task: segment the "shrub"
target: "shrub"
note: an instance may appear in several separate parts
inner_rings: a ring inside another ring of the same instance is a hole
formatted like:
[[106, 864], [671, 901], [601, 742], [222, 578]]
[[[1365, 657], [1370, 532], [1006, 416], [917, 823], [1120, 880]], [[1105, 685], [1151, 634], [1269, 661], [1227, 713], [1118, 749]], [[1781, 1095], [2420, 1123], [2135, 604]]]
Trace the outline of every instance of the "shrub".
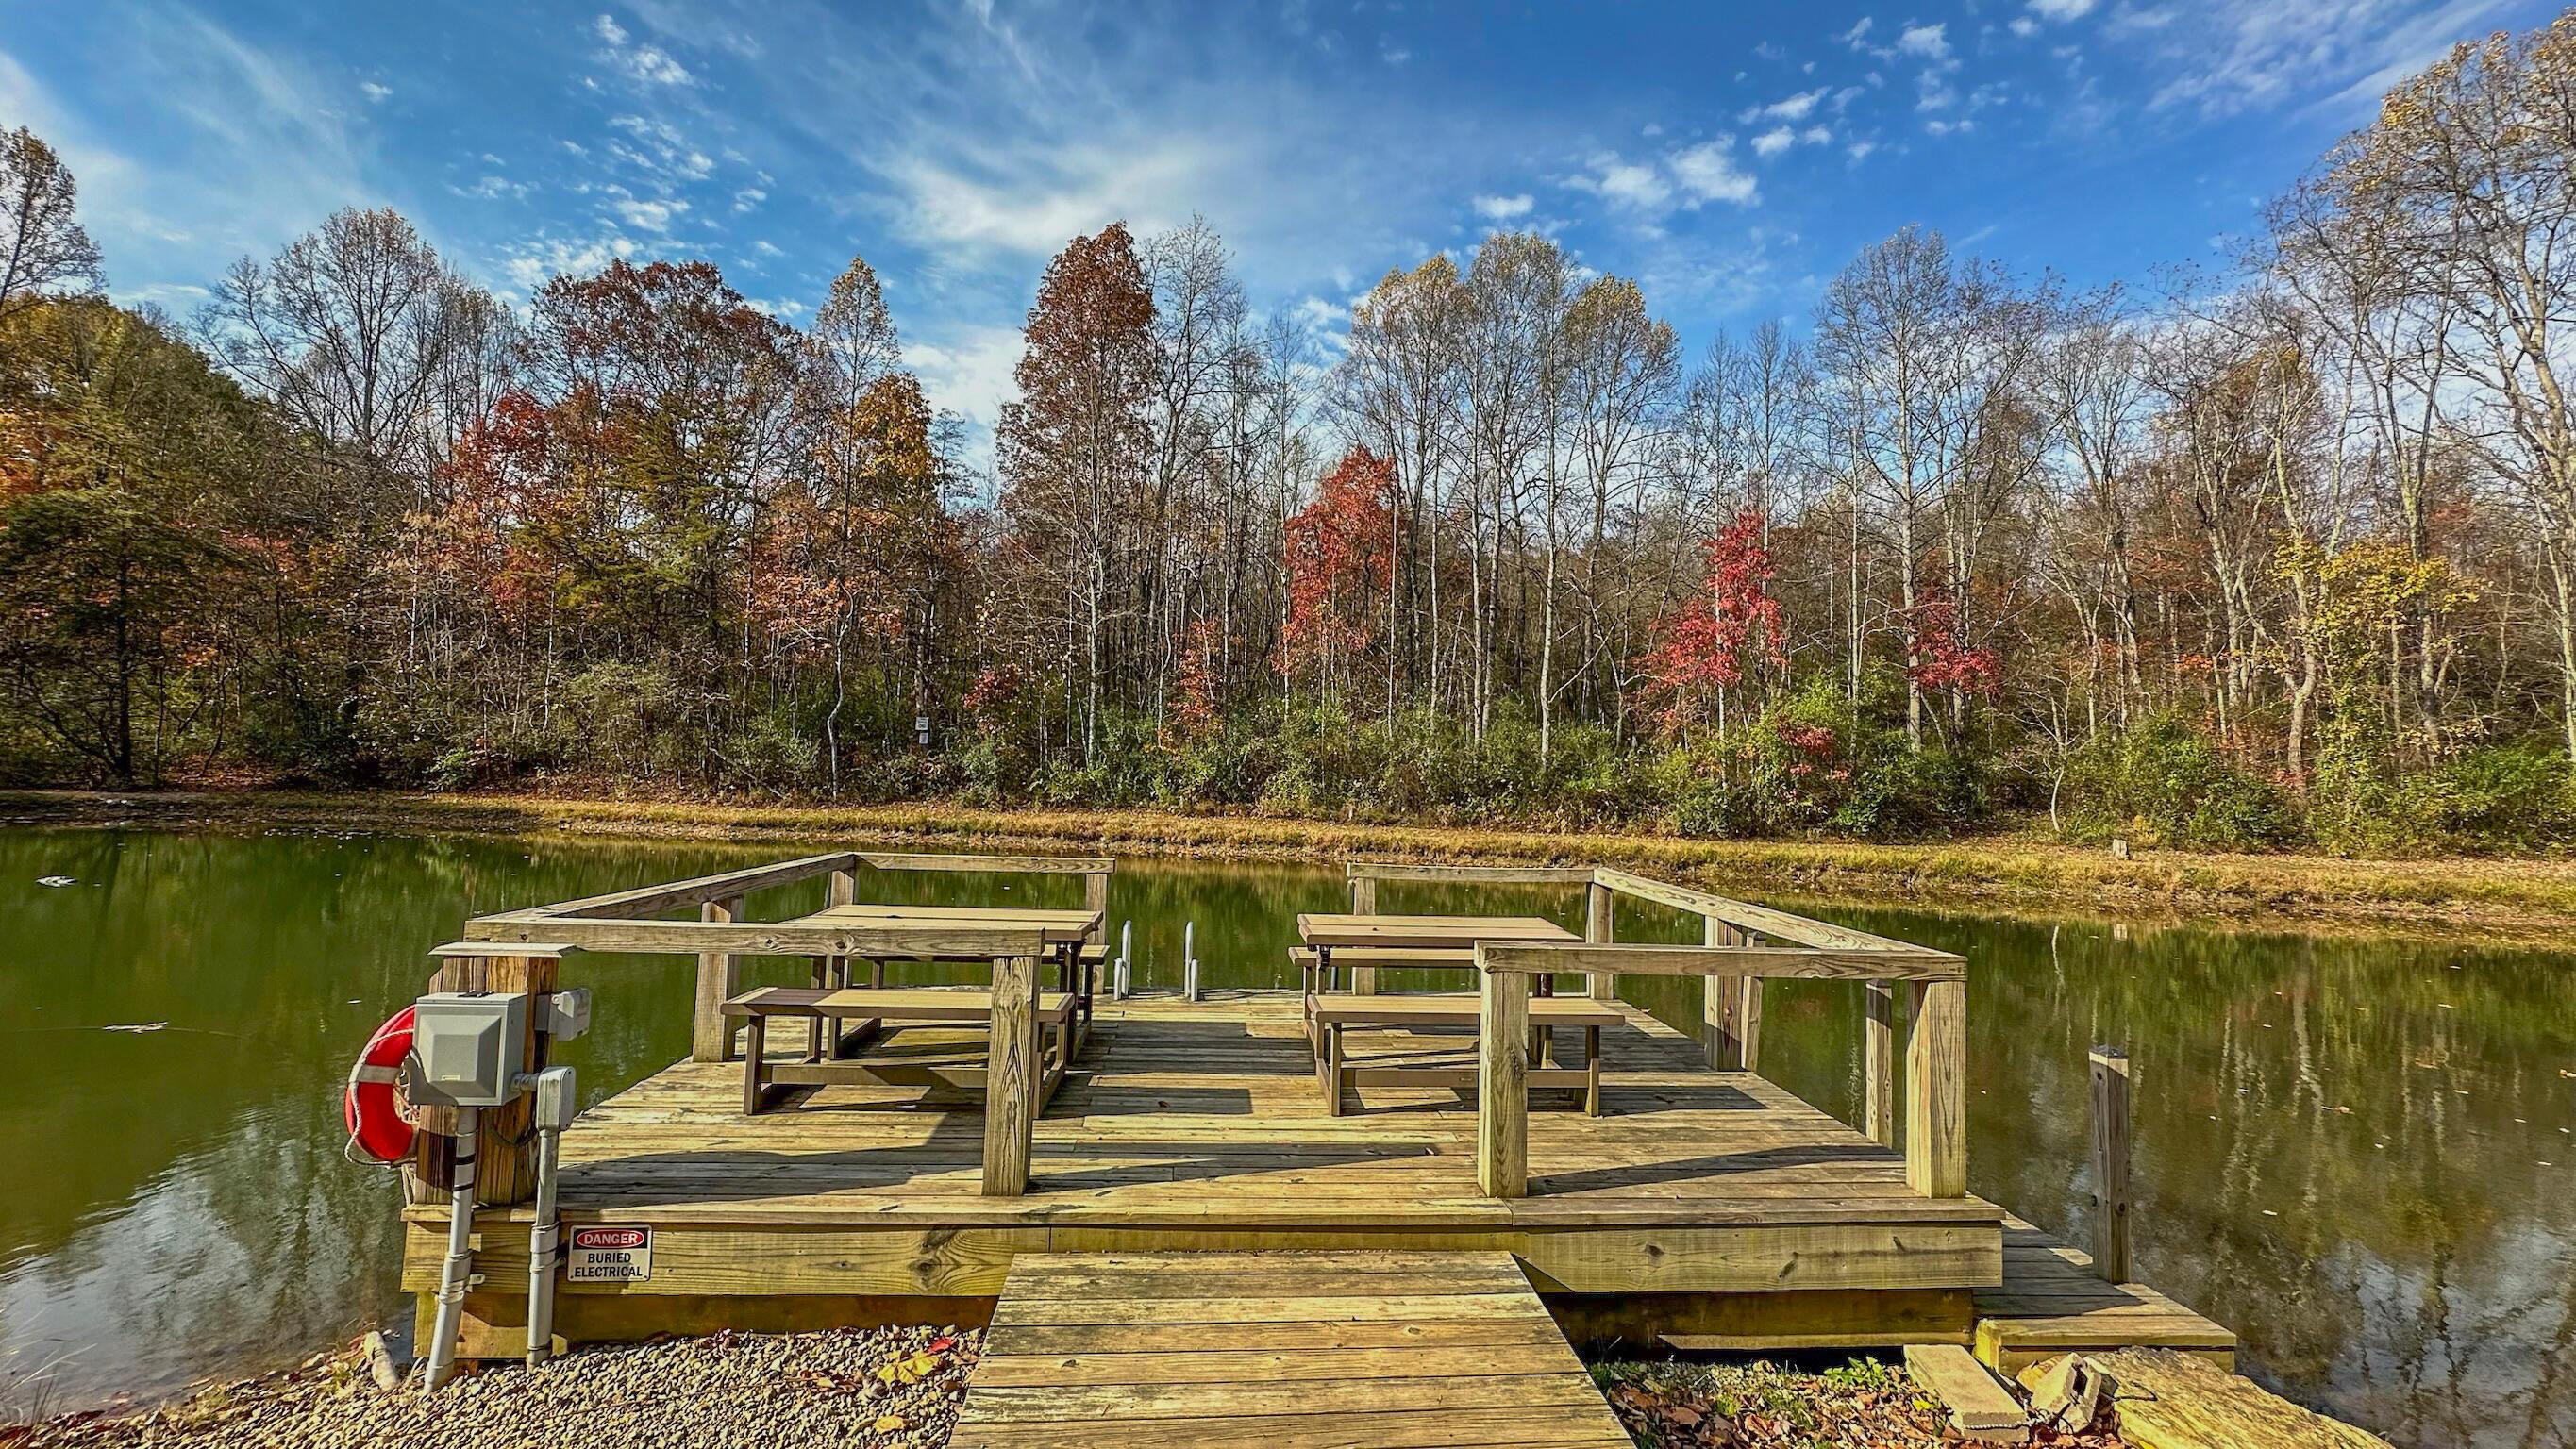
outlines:
[[2066, 831], [2074, 837], [2095, 842], [2126, 834], [2148, 844], [2209, 848], [2243, 849], [2277, 845], [2293, 833], [2289, 808], [2273, 784], [2231, 762], [2213, 742], [2170, 713], [2138, 720], [2124, 735], [2100, 737], [2078, 750], [2069, 764], [2064, 789]]

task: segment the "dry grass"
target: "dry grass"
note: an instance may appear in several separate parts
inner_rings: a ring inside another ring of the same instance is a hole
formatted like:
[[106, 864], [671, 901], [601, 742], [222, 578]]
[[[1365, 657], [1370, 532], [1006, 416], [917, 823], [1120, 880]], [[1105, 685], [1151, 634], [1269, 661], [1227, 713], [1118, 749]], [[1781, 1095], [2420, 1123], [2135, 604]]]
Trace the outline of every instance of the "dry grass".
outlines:
[[1199, 815], [1130, 810], [987, 810], [945, 803], [818, 807], [706, 801], [263, 791], [109, 794], [27, 790], [0, 793], [0, 816], [17, 823], [248, 826], [292, 824], [492, 834], [766, 841], [895, 842], [966, 849], [1095, 850], [1118, 855], [1334, 862], [1350, 858], [1486, 863], [1567, 862], [1619, 864], [1686, 879], [1722, 892], [1796, 896], [1812, 902], [1909, 900], [2027, 910], [2081, 908], [2251, 920], [2274, 918], [2538, 935], [2576, 925], [2576, 860], [2554, 859], [2349, 860], [2318, 856], [2141, 852], [2131, 860], [2033, 835], [1998, 835], [1920, 844], [1704, 840], [1634, 833], [1553, 833], [1526, 829], [1385, 825], [1251, 815]]

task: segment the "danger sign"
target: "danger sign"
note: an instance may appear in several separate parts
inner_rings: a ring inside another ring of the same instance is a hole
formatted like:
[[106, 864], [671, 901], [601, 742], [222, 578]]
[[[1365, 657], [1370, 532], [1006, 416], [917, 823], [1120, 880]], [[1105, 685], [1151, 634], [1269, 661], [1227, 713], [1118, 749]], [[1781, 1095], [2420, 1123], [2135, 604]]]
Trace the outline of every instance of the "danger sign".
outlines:
[[650, 1279], [652, 1254], [652, 1229], [642, 1228], [589, 1227], [576, 1229], [571, 1233], [566, 1278], [575, 1283], [629, 1282]]

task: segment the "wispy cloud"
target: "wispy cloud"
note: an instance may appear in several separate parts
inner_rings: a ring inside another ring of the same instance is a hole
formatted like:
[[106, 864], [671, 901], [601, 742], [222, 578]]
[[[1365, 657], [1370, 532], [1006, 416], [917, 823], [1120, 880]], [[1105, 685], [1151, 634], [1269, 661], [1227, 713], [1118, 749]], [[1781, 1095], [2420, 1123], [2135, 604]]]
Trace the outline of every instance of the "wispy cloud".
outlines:
[[1509, 195], [1478, 195], [1473, 200], [1473, 208], [1480, 217], [1490, 222], [1507, 222], [1527, 215], [1533, 210], [1534, 198], [1526, 193]]

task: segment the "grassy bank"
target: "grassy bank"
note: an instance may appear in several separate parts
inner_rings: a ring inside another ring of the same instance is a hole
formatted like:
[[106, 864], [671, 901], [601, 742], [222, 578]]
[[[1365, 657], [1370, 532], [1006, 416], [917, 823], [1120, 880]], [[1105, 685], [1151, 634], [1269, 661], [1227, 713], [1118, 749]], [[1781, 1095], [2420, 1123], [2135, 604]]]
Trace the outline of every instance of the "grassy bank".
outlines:
[[2065, 910], [2390, 924], [2542, 935], [2576, 926], [2576, 861], [2527, 859], [2345, 860], [2319, 856], [2142, 852], [2130, 860], [2036, 836], [2002, 835], [1903, 845], [1824, 841], [1733, 841], [1618, 833], [1560, 834], [1523, 830], [1343, 823], [1290, 818], [1121, 811], [986, 810], [943, 804], [831, 807], [510, 796], [255, 791], [132, 793], [0, 791], [0, 819], [25, 824], [257, 827], [286, 825], [476, 833], [762, 841], [896, 842], [943, 849], [1097, 850], [1116, 855], [1335, 862], [1352, 857], [1479, 863], [1574, 861], [1628, 865], [1735, 894], [1792, 895], [1813, 901], [1908, 900], [2009, 910]]

